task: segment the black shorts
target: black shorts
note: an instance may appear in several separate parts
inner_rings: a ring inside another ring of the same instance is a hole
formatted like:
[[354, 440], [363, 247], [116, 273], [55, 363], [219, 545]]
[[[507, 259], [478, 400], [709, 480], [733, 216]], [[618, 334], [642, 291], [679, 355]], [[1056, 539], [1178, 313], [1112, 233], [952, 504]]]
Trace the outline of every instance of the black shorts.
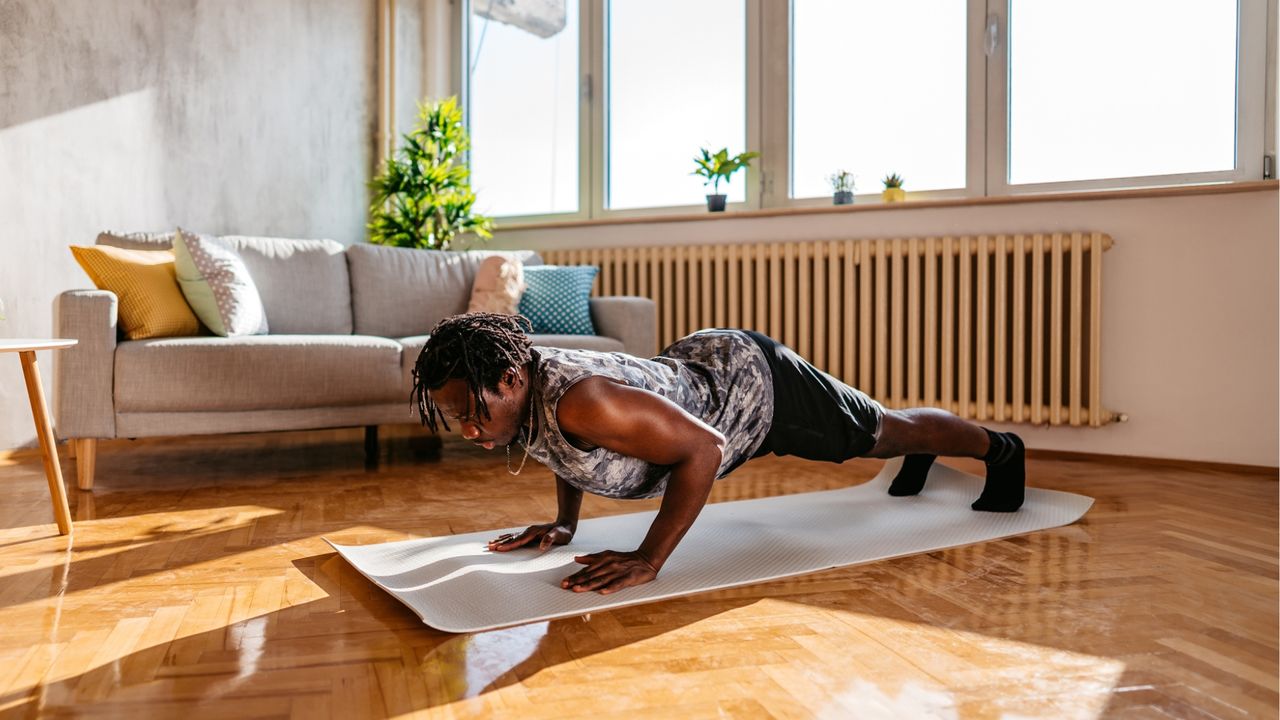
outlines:
[[787, 346], [761, 333], [745, 330], [746, 334], [763, 350], [772, 373], [775, 398], [773, 423], [764, 441], [753, 457], [757, 457], [770, 453], [838, 463], [863, 455], [874, 447], [878, 438], [884, 411], [882, 406], [864, 393], [813, 366]]

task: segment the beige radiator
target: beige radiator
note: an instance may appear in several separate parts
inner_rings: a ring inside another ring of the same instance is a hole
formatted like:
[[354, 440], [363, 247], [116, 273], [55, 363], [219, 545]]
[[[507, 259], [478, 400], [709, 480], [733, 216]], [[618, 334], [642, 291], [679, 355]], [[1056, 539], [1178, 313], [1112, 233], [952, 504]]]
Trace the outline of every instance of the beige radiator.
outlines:
[[1118, 418], [1101, 406], [1100, 354], [1103, 251], [1112, 246], [1111, 237], [1100, 233], [1056, 233], [823, 241], [550, 250], [542, 253], [548, 263], [597, 265], [601, 270], [592, 293], [604, 295], [640, 295], [656, 300], [661, 346], [708, 326], [756, 329], [785, 343], [813, 363], [894, 409], [923, 406], [940, 407], [972, 420], [1098, 427]]

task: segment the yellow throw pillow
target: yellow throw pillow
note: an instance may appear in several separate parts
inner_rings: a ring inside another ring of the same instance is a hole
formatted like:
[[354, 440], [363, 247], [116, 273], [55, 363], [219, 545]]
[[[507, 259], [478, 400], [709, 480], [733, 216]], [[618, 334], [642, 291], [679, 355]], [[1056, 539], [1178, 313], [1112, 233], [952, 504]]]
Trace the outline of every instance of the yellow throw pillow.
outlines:
[[74, 257], [98, 288], [116, 293], [119, 301], [119, 321], [126, 338], [132, 340], [157, 337], [198, 335], [200, 329], [198, 321], [182, 294], [176, 279], [174, 254], [171, 250], [157, 251], [129, 250], [107, 246], [82, 247], [70, 246]]

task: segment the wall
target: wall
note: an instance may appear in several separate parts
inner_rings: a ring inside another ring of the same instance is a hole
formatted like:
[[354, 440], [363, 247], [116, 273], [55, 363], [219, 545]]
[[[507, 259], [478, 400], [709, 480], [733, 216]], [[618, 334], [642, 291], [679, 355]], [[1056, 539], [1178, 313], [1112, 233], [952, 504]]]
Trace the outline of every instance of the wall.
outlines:
[[1278, 281], [1278, 194], [1274, 187], [1259, 192], [1135, 199], [1091, 200], [736, 219], [696, 222], [499, 231], [493, 245], [503, 248], [553, 248], [810, 239], [831, 239], [1006, 232], [1097, 230], [1110, 234], [1117, 241], [1105, 264], [1102, 374], [1104, 408], [1129, 415], [1129, 421], [1096, 429], [1054, 428], [989, 424], [994, 429], [1016, 429], [1033, 448], [1109, 454], [1276, 466], [1280, 420]]
[[[363, 239], [367, 198], [365, 186], [372, 165], [375, 95], [376, 0], [0, 0], [0, 295], [7, 307], [8, 322], [0, 322], [0, 337], [49, 336], [52, 300], [63, 289], [92, 287], [67, 250], [69, 244], [90, 244], [99, 230], [165, 230], [181, 225], [201, 232], [332, 238], [347, 244]], [[34, 445], [35, 436], [17, 358], [0, 356], [0, 449]], [[45, 352], [38, 355], [48, 392], [51, 382], [51, 358]]]

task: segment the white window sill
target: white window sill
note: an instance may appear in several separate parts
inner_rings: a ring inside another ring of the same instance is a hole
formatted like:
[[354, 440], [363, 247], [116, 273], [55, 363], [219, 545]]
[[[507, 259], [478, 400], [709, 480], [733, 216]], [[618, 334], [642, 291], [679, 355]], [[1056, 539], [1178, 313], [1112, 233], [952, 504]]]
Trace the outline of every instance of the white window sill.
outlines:
[[1206, 195], [1273, 190], [1280, 188], [1280, 179], [1149, 188], [1060, 192], [1003, 196], [920, 200], [913, 201], [909, 192], [906, 201], [890, 203], [880, 202], [865, 202], [839, 206], [799, 207], [785, 207], [717, 212], [666, 214], [581, 220], [505, 223], [497, 222], [496, 232], [518, 230], [575, 227], [709, 221], [720, 220], [904, 210], [911, 209], [961, 207], [1044, 202], [1083, 201], [1180, 196]]

